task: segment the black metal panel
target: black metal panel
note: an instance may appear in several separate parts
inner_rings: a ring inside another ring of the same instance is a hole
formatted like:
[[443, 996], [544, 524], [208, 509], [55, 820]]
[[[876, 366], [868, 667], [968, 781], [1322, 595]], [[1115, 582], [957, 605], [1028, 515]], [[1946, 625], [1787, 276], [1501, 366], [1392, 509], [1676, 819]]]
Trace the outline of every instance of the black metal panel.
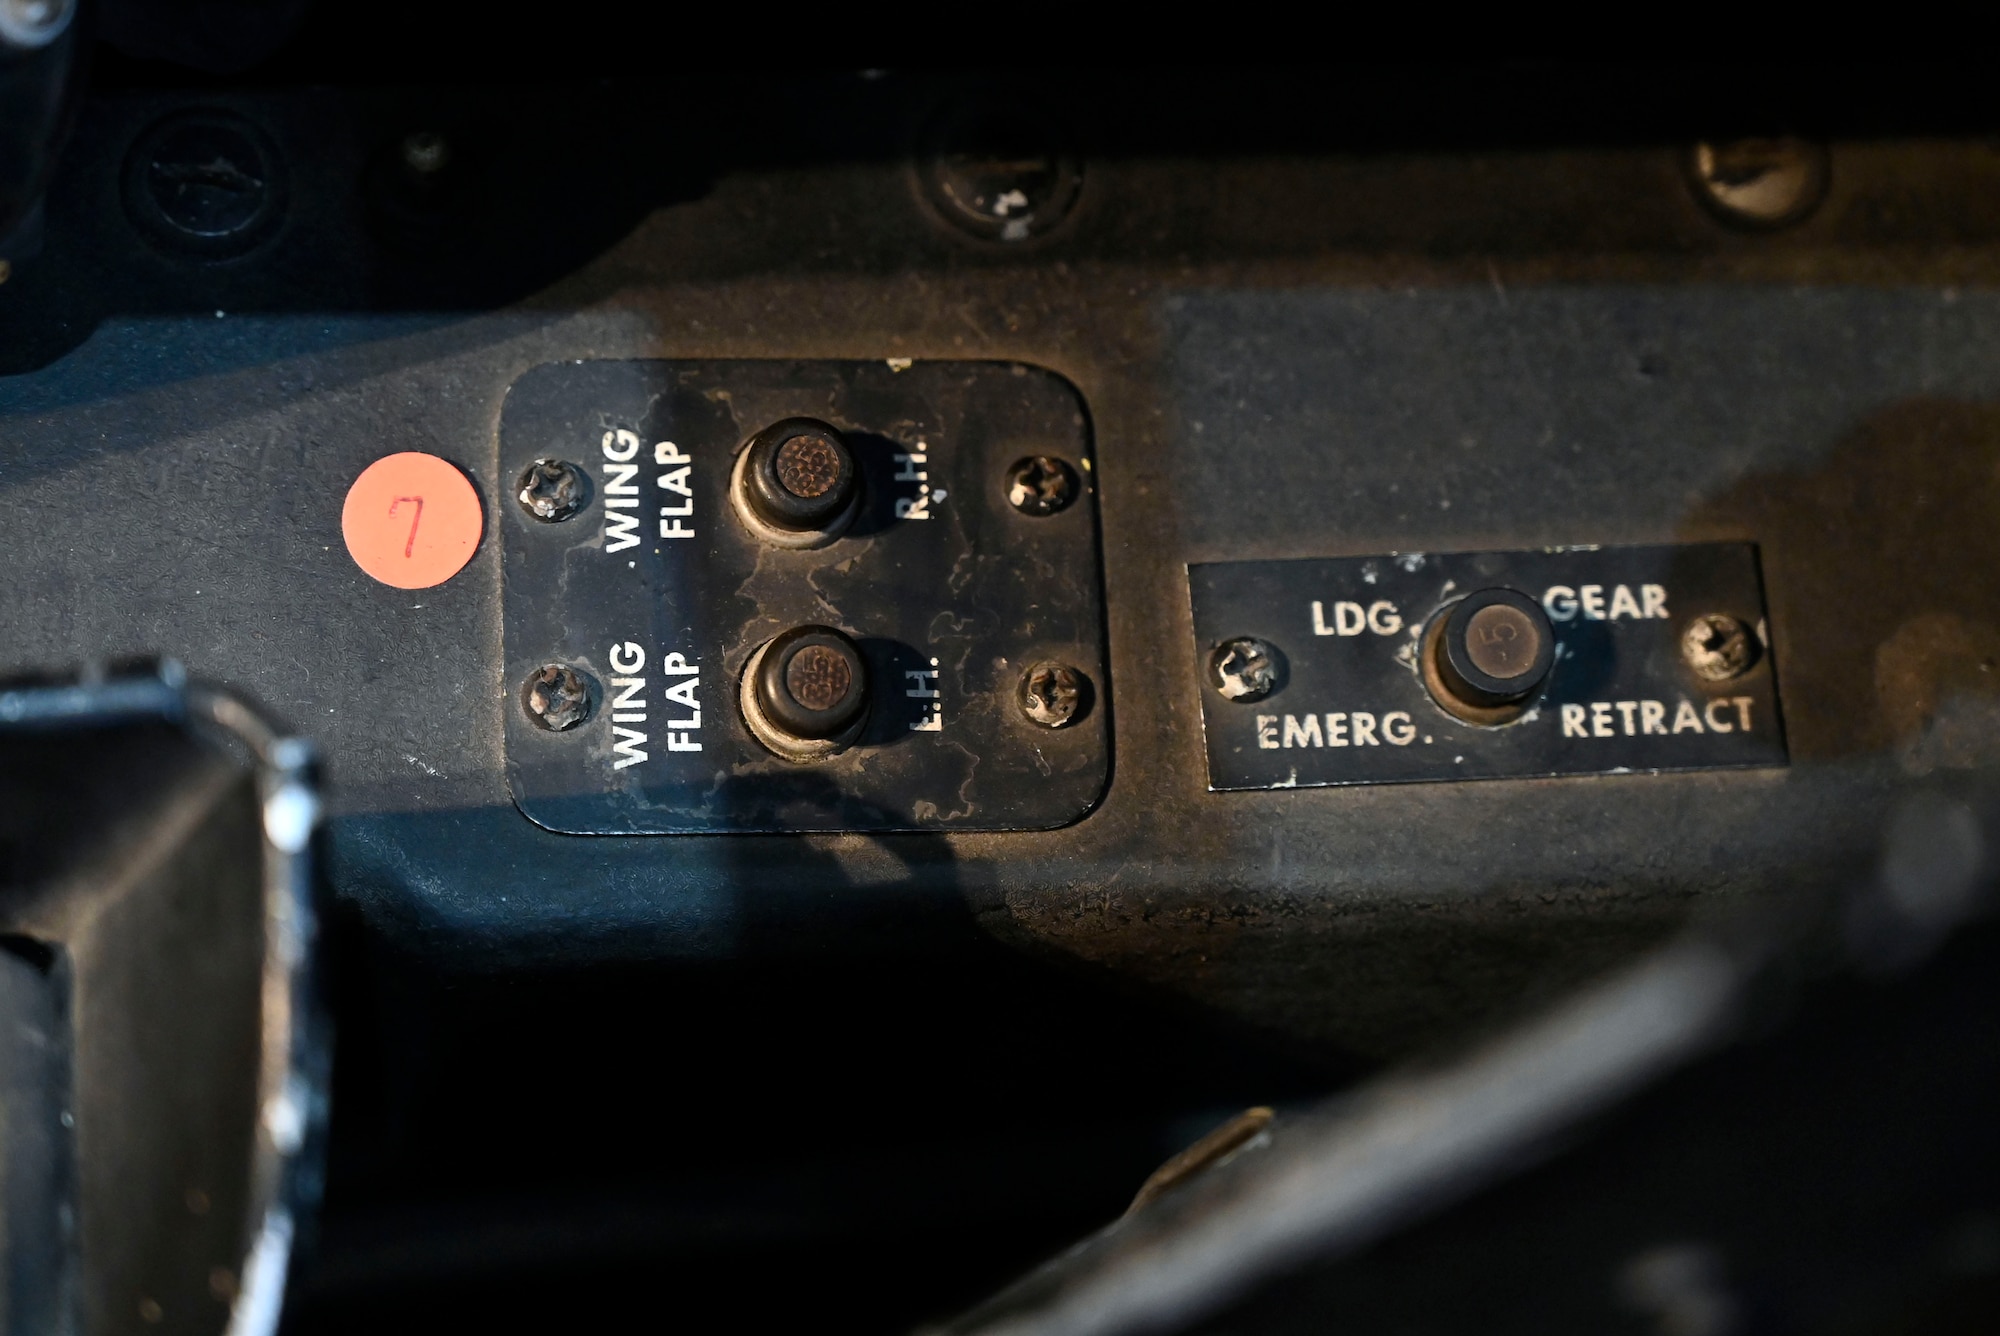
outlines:
[[[1204, 664], [1217, 646], [1234, 637], [1254, 637], [1278, 648], [1287, 671], [1276, 691], [1256, 699], [1226, 699], [1213, 682], [1201, 693], [1210, 788], [1222, 790], [1517, 776], [1612, 773], [1784, 764], [1786, 751], [1768, 648], [1724, 681], [1706, 681], [1683, 661], [1682, 638], [1697, 617], [1728, 616], [1746, 628], [1763, 627], [1764, 610], [1754, 547], [1746, 543], [1357, 557], [1317, 560], [1206, 563], [1189, 567], [1197, 655]], [[1545, 684], [1516, 719], [1491, 725], [1464, 721], [1441, 707], [1422, 680], [1424, 629], [1453, 601], [1490, 586], [1522, 591], [1547, 608], [1556, 637], [1555, 663]]]
[[[1080, 818], [1102, 795], [1109, 765], [1095, 516], [1087, 480], [1076, 502], [1049, 516], [1027, 516], [1010, 505], [1005, 472], [1021, 456], [1058, 455], [1091, 477], [1084, 405], [1066, 380], [1025, 366], [993, 363], [626, 361], [549, 365], [526, 374], [509, 391], [501, 423], [501, 490], [538, 459], [562, 457], [592, 476], [592, 500], [572, 519], [548, 524], [503, 501], [505, 680], [513, 693], [543, 664], [577, 667], [594, 680], [595, 707], [585, 724], [558, 733], [536, 724], [517, 704], [506, 711], [508, 775], [517, 804], [540, 825], [568, 833], [1049, 828]], [[780, 632], [804, 624], [831, 624], [859, 641], [872, 679], [873, 709], [858, 741], [843, 753], [806, 765], [779, 758], [752, 738], [738, 710], [738, 687], [749, 656]], [[763, 425], [796, 415], [821, 418], [845, 433], [863, 478], [862, 510], [846, 534], [818, 550], [781, 550], [749, 531], [730, 501], [731, 468], [740, 445]], [[1026, 720], [1016, 698], [1023, 673], [1045, 660], [1078, 666], [1095, 685], [1094, 701], [1068, 726], [1049, 729]]]

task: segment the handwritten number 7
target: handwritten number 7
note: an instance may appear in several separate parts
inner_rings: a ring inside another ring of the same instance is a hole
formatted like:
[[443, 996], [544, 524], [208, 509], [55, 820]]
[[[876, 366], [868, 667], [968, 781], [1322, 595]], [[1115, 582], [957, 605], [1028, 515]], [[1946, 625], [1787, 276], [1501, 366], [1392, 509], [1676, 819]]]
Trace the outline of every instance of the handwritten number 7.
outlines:
[[414, 503], [415, 510], [404, 552], [406, 560], [412, 556], [414, 543], [421, 517], [424, 502], [422, 497], [398, 497], [390, 508], [389, 515], [393, 517], [400, 506], [406, 502]]

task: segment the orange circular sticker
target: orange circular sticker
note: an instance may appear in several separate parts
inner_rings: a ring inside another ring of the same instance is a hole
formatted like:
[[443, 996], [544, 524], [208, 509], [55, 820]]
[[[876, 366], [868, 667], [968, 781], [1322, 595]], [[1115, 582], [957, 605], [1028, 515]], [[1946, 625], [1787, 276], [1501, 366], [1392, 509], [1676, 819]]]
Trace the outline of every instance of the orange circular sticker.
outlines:
[[402, 589], [428, 588], [446, 582], [467, 564], [477, 547], [484, 527], [480, 499], [464, 474], [444, 459], [419, 452], [404, 452], [379, 459], [362, 472], [349, 489], [342, 513], [343, 536], [351, 556], [364, 572], [380, 582]]

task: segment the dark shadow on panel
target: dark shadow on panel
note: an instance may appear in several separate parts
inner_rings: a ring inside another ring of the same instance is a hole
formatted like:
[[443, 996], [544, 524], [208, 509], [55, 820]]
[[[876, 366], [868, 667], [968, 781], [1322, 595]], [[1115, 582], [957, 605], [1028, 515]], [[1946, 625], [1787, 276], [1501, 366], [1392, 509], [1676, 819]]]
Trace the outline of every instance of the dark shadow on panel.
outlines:
[[1794, 760], [1825, 760], [1893, 749], [1905, 766], [1916, 771], [1987, 764], [2000, 757], [2000, 406], [1911, 399], [1868, 418], [1810, 472], [1751, 474], [1692, 513], [1683, 528], [1691, 537], [1739, 536], [1758, 542], [1772, 625], [1777, 675]]
[[[692, 846], [735, 862], [732, 941], [719, 958], [466, 973], [422, 958], [351, 914], [335, 932], [340, 1030], [329, 1185], [319, 1244], [297, 1267], [288, 1333], [433, 1330], [440, 1319], [488, 1332], [530, 1332], [606, 1323], [639, 1311], [734, 1330], [897, 1332], [949, 1314], [1043, 1255], [1117, 1215], [1156, 1164], [1232, 1110], [1318, 1094], [1359, 1068], [1285, 1054], [1251, 1028], [1003, 947], [977, 921], [949, 841], [911, 834], [857, 842], [733, 837], [657, 840], [663, 867]], [[596, 844], [625, 861], [634, 842], [573, 840], [586, 865]], [[884, 886], [856, 886], [842, 864], [858, 858]]]

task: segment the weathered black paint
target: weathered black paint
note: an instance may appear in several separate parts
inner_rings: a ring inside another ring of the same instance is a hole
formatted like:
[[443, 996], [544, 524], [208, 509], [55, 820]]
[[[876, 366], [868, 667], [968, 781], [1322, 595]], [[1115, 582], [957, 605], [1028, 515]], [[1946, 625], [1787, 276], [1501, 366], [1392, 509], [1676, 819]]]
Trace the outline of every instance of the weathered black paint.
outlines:
[[[1015, 704], [1022, 673], [1049, 658], [1083, 666], [1105, 700], [1105, 662], [1095, 512], [1087, 503], [1042, 518], [1020, 514], [1008, 501], [1007, 468], [1025, 452], [1059, 455], [1088, 473], [1089, 433], [1081, 396], [1062, 378], [1018, 364], [929, 362], [897, 368], [883, 361], [603, 361], [538, 367], [514, 383], [502, 411], [499, 478], [513, 478], [545, 455], [576, 461], [594, 476], [594, 501], [558, 526], [503, 506], [505, 681], [522, 682], [543, 663], [580, 665], [608, 689], [586, 724], [559, 734], [535, 726], [520, 709], [506, 712], [508, 780], [521, 811], [550, 830], [586, 834], [823, 830], [1017, 830], [1057, 827], [1083, 816], [1102, 795], [1109, 773], [1107, 711], [1100, 707], [1058, 732], [1033, 726]], [[752, 653], [776, 635], [803, 624], [831, 624], [859, 642], [872, 686], [868, 722], [846, 751], [807, 765], [776, 757], [752, 736], [738, 709], [739, 682]], [[729, 494], [738, 449], [768, 423], [809, 414], [843, 432], [861, 474], [862, 510], [842, 538], [809, 551], [767, 544], [743, 524]], [[668, 701], [662, 692], [693, 674], [662, 675], [670, 654], [698, 672], [696, 688]], [[606, 473], [605, 441], [630, 459], [614, 484]], [[637, 518], [620, 532], [608, 523], [621, 514]], [[660, 484], [669, 471], [688, 496]]]
[[[1251, 634], [1279, 646], [1290, 670], [1281, 689], [1256, 703], [1227, 700], [1210, 683], [1201, 695], [1211, 790], [1783, 765], [1786, 753], [1769, 652], [1729, 682], [1705, 682], [1682, 662], [1680, 636], [1695, 617], [1718, 612], [1761, 626], [1765, 614], [1753, 545], [1720, 543], [1646, 547], [1372, 556], [1312, 560], [1208, 563], [1190, 567], [1197, 667], [1224, 639]], [[1549, 589], [1596, 586], [1607, 601], [1621, 585], [1636, 596], [1649, 585], [1666, 591], [1665, 616], [1589, 617], [1578, 607], [1554, 621], [1556, 659], [1547, 681], [1518, 719], [1494, 727], [1465, 722], [1440, 708], [1421, 679], [1418, 661], [1426, 625], [1456, 601], [1484, 587], [1512, 588], [1539, 602]], [[1343, 600], [1362, 608], [1393, 604], [1396, 629], [1386, 635], [1366, 625], [1342, 635], [1335, 607]], [[1368, 717], [1372, 745], [1348, 732], [1356, 710]], [[1649, 731], [1640, 702], [1659, 703], [1665, 716]], [[1715, 701], [1721, 727], [1704, 723]]]

